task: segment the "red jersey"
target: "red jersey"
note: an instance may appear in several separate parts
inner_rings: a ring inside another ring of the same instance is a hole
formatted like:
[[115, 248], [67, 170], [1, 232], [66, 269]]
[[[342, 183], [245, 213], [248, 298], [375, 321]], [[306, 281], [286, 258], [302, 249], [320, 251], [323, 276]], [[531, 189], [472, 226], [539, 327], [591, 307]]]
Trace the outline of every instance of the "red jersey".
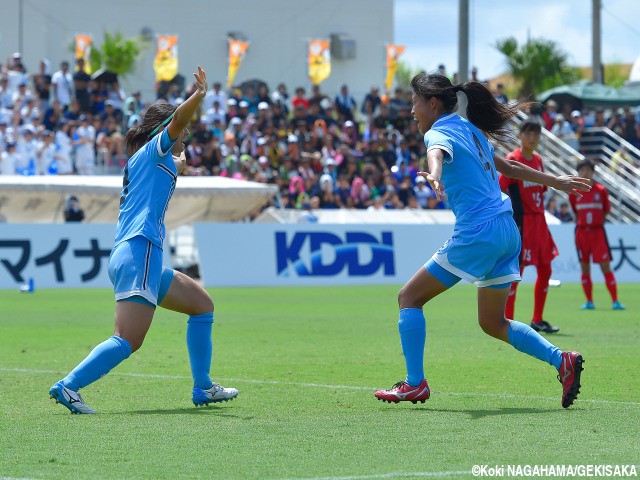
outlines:
[[[544, 215], [545, 210], [544, 205], [544, 194], [546, 187], [539, 184], [510, 178], [500, 174], [499, 182], [501, 190], [511, 197], [515, 217], [519, 214], [537, 214]], [[506, 159], [519, 162], [539, 171], [544, 171], [542, 160], [538, 154], [533, 153], [532, 158], [528, 159], [523, 156], [520, 147], [507, 155]]]
[[570, 203], [577, 217], [577, 225], [580, 227], [603, 227], [606, 215], [610, 210], [610, 204], [607, 190], [604, 186], [598, 183], [592, 183], [592, 189], [588, 192], [582, 192], [583, 196], [579, 197], [572, 195], [569, 196]]

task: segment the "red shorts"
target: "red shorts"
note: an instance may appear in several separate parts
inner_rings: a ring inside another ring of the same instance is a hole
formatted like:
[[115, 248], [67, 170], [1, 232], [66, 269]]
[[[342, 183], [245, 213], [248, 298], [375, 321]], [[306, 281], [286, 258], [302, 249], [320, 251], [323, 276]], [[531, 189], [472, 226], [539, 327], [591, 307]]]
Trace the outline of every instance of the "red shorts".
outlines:
[[539, 215], [532, 214], [523, 216], [522, 241], [522, 246], [520, 258], [520, 266], [535, 265], [548, 265], [558, 254], [558, 250], [549, 231], [544, 215]]
[[594, 263], [611, 262], [611, 255], [604, 227], [591, 227], [585, 228], [581, 227], [577, 227], [575, 233], [575, 238], [576, 246], [580, 262], [585, 263], [590, 263], [592, 257]]

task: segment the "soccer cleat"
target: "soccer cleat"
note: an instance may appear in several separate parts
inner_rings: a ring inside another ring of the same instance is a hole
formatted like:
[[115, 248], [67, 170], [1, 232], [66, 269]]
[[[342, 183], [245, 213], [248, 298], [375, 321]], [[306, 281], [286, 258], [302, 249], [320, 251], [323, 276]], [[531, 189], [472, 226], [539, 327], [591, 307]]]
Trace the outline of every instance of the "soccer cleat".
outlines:
[[562, 352], [562, 361], [557, 378], [562, 384], [563, 389], [562, 400], [562, 407], [567, 408], [572, 405], [580, 392], [580, 377], [583, 370], [582, 365], [584, 361], [580, 353], [572, 351], [573, 352]]
[[[595, 304], [591, 301], [587, 301], [587, 302], [579, 308], [582, 310], [595, 310]], [[615, 308], [615, 303], [614, 305], [614, 310]]]
[[625, 310], [625, 308], [619, 301], [615, 301], [614, 303], [613, 301], [612, 309], [615, 310]]
[[61, 382], [58, 382], [52, 386], [49, 392], [50, 394], [50, 398], [54, 399], [56, 403], [60, 403], [70, 410], [74, 414], [95, 414], [95, 411], [87, 406], [78, 392], [66, 388]]
[[555, 333], [559, 331], [559, 327], [556, 327], [543, 320], [539, 322], [531, 322], [531, 325], [530, 323], [531, 328], [537, 332], [551, 333]]
[[430, 398], [430, 390], [426, 379], [423, 379], [419, 385], [414, 387], [403, 381], [397, 383], [390, 389], [379, 390], [375, 392], [375, 397], [384, 402], [394, 403], [398, 403], [401, 401], [411, 401], [414, 405], [419, 401], [423, 403]]
[[214, 382], [212, 386], [208, 389], [201, 389], [196, 387], [193, 389], [192, 398], [194, 405], [199, 406], [205, 406], [211, 403], [225, 402], [231, 400], [237, 396], [239, 392], [234, 388], [226, 388]]

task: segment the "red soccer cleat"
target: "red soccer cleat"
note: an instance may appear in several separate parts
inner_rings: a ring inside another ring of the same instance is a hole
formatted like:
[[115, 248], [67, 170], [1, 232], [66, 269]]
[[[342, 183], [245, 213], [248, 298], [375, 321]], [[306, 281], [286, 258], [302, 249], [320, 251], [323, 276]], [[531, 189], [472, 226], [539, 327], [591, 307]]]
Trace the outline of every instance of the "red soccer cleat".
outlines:
[[562, 401], [563, 408], [567, 408], [572, 405], [580, 392], [580, 377], [583, 370], [582, 365], [584, 361], [580, 353], [571, 351], [573, 352], [562, 352], [562, 362], [558, 372], [558, 379], [562, 384], [563, 388]]
[[384, 402], [394, 403], [398, 403], [401, 401], [411, 401], [414, 405], [419, 401], [423, 403], [430, 398], [430, 391], [426, 378], [419, 385], [414, 387], [403, 381], [396, 383], [392, 388], [385, 390], [379, 390], [375, 393], [375, 397]]

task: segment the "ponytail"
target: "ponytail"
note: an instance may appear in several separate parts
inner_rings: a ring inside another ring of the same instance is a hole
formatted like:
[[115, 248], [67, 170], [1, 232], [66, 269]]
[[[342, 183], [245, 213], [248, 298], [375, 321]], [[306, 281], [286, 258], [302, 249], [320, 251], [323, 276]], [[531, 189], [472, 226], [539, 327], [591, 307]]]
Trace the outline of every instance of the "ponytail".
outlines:
[[436, 97], [442, 102], [445, 112], [452, 113], [456, 108], [458, 103], [457, 92], [463, 92], [467, 98], [467, 119], [488, 136], [496, 140], [501, 141], [509, 138], [513, 135], [506, 123], [516, 115], [521, 108], [530, 106], [530, 102], [514, 104], [510, 106], [499, 103], [494, 97], [491, 91], [481, 83], [474, 81], [453, 85], [447, 77], [439, 74], [427, 74], [423, 72], [414, 77], [411, 82], [411, 86], [414, 92], [427, 100], [432, 97]]

